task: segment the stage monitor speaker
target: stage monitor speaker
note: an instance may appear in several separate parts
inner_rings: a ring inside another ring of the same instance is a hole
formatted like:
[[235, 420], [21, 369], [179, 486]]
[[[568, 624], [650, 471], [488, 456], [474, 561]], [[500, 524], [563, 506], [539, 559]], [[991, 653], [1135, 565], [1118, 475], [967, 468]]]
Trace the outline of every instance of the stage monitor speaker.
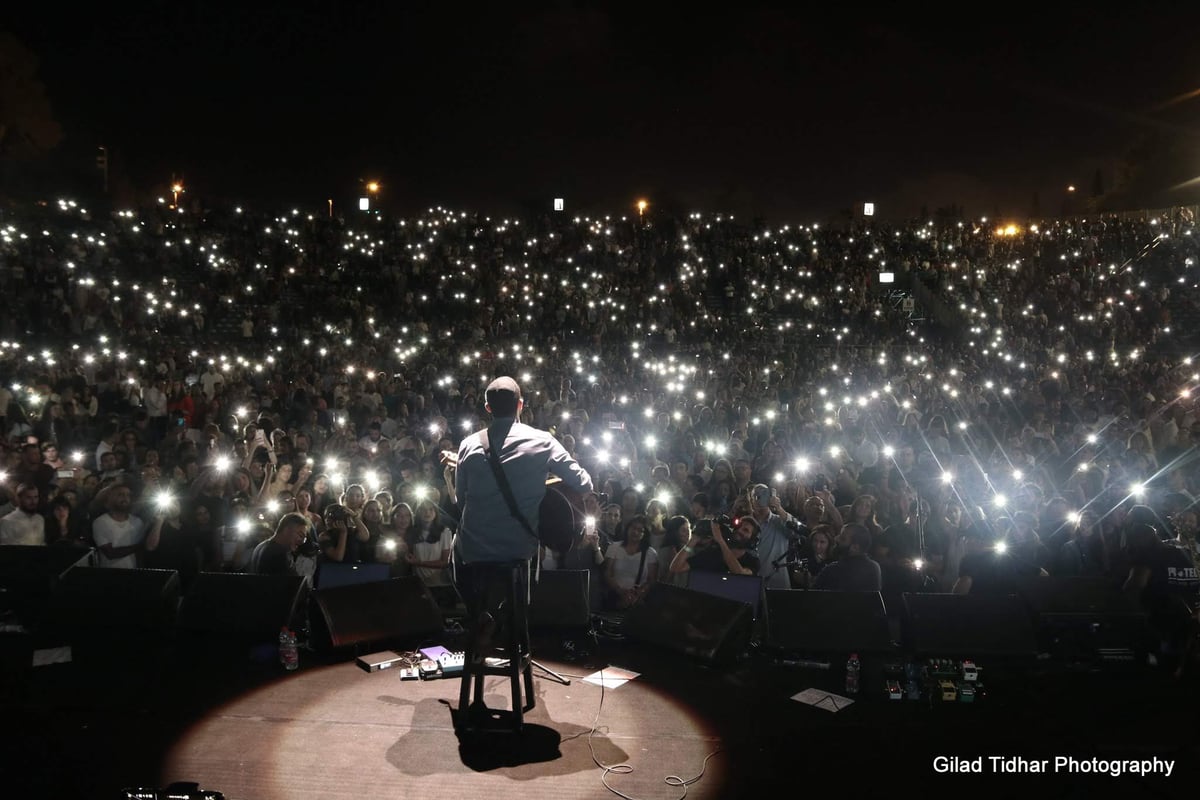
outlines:
[[71, 568], [90, 565], [94, 551], [58, 546], [7, 545], [0, 547], [0, 613], [12, 611], [26, 628], [32, 629], [40, 622], [55, 586]]
[[1145, 612], [1136, 599], [1124, 592], [1121, 583], [1112, 578], [1101, 576], [1060, 576], [1056, 577], [1033, 577], [1021, 580], [1018, 585], [1018, 594], [1025, 602], [1030, 612], [1037, 620], [1066, 622], [1096, 620], [1114, 615], [1136, 617], [1145, 616]]
[[724, 664], [732, 662], [748, 648], [753, 622], [751, 609], [748, 604], [715, 595], [662, 583], [654, 583], [642, 600], [629, 609], [621, 626], [621, 632], [630, 638], [652, 645], [663, 647], [709, 663]]
[[174, 570], [74, 567], [63, 574], [52, 593], [43, 622], [44, 628], [51, 631], [126, 630], [145, 632], [165, 632], [174, 626], [179, 608], [181, 588], [178, 572]]
[[1137, 599], [1124, 592], [1118, 580], [1101, 576], [1030, 577], [1019, 584], [1018, 591], [1028, 608], [1041, 651], [1060, 658], [1074, 659], [1091, 657], [1101, 652], [1125, 651], [1133, 653], [1145, 648], [1148, 614]]
[[1031, 619], [1023, 601], [1015, 594], [976, 594], [904, 593], [902, 597], [905, 609], [903, 630], [906, 647], [917, 655], [952, 657], [979, 657], [986, 656], [1024, 658], [1036, 655], [1037, 646]]
[[889, 652], [893, 649], [888, 624], [887, 611], [880, 592], [854, 591], [767, 589], [767, 645], [796, 654], [846, 654], [854, 652], [861, 654]]
[[379, 644], [392, 641], [416, 640], [443, 633], [443, 614], [431, 592], [417, 575], [381, 581], [317, 590], [311, 593], [309, 610], [310, 640], [316, 649], [327, 650], [361, 644]]
[[226, 635], [239, 638], [276, 639], [282, 626], [294, 625], [302, 618], [303, 600], [307, 590], [304, 577], [296, 575], [266, 575], [241, 573], [200, 572], [195, 577], [181, 601], [177, 628], [194, 633]]
[[346, 563], [330, 561], [318, 563], [314, 578], [314, 589], [334, 588], [340, 586], [389, 580], [391, 576], [391, 565], [384, 563]]
[[531, 599], [528, 611], [529, 624], [531, 628], [558, 628], [587, 627], [591, 624], [590, 570], [542, 570], [531, 588]]
[[687, 573], [688, 579], [687, 588], [745, 603], [751, 606], [752, 619], [759, 620], [764, 588], [764, 579], [757, 575], [739, 575], [702, 570], [692, 570]]

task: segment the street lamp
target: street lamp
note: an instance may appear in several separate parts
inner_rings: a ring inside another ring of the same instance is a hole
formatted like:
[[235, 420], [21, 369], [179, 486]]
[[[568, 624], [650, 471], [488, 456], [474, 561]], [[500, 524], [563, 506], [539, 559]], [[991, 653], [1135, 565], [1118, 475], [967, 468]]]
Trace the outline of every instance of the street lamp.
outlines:
[[359, 197], [359, 208], [363, 211], [369, 211], [374, 204], [382, 187], [380, 182], [372, 180], [361, 179], [359, 180], [366, 192], [366, 197]]
[[649, 204], [643, 199], [637, 202], [637, 208], [639, 213], [639, 217], [644, 216], [644, 213]]
[[185, 191], [184, 187], [181, 181], [174, 181], [171, 187], [171, 190], [173, 194], [173, 206], [178, 207], [178, 196]]
[[1066, 187], [1066, 193], [1063, 198], [1063, 216], [1066, 217], [1071, 216], [1074, 212], [1074, 204], [1072, 199], [1076, 191], [1076, 187], [1073, 184]]

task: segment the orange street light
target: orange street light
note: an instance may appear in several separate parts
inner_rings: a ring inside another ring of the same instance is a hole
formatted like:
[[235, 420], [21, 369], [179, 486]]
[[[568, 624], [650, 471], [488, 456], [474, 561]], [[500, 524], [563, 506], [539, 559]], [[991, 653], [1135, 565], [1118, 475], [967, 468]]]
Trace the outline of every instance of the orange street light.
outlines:
[[637, 202], [637, 207], [639, 212], [639, 216], [643, 216], [645, 211], [649, 204], [644, 199]]
[[173, 203], [177, 208], [178, 202], [178, 196], [185, 191], [183, 184], [177, 181], [172, 184], [171, 189], [173, 196]]

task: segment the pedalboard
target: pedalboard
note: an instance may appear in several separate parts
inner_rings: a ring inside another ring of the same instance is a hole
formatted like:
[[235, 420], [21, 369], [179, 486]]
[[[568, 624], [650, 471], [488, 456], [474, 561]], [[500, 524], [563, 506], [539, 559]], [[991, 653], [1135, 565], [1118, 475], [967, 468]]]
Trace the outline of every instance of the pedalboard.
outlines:
[[438, 659], [438, 663], [443, 677], [460, 674], [463, 672], [465, 661], [465, 652], [448, 652], [440, 655]]

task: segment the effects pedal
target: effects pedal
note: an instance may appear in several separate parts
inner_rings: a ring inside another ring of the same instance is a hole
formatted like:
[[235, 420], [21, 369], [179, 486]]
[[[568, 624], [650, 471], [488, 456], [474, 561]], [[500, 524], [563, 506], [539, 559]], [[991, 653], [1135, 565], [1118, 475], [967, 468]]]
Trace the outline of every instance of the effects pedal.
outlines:
[[421, 678], [421, 673], [419, 669], [415, 667], [403, 667], [399, 672], [401, 680], [417, 680]]
[[438, 658], [438, 662], [443, 676], [447, 676], [459, 674], [463, 672], [465, 661], [465, 652], [447, 652], [442, 654]]
[[438, 677], [439, 669], [437, 662], [429, 659], [422, 659], [418, 666], [420, 673], [421, 679], [432, 679]]

